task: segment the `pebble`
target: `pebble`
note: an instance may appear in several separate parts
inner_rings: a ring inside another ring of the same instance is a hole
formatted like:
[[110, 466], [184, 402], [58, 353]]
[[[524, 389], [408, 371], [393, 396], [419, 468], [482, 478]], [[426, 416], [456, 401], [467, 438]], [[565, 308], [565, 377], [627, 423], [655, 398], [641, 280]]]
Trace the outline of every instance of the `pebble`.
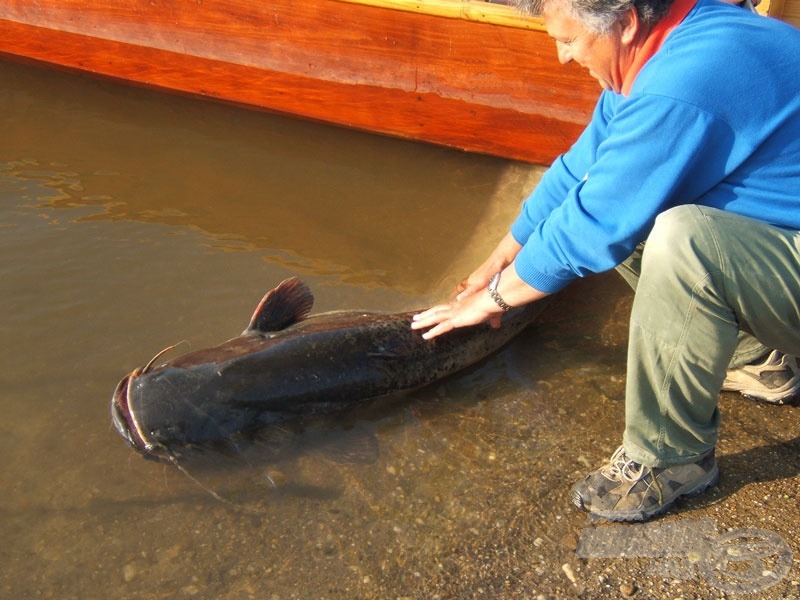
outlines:
[[164, 549], [160, 549], [156, 551], [156, 558], [157, 562], [162, 563], [168, 563], [174, 561], [181, 553], [182, 547], [179, 543]]
[[132, 582], [136, 576], [137, 570], [135, 564], [133, 562], [126, 564], [123, 568], [123, 578], [126, 583]]
[[569, 533], [562, 537], [560, 542], [562, 547], [567, 550], [572, 551], [576, 551], [578, 546], [578, 539], [573, 533]]
[[574, 584], [575, 584], [577, 580], [573, 570], [570, 564], [566, 563], [562, 565], [562, 569], [569, 580]]
[[637, 590], [633, 584], [628, 583], [624, 583], [620, 585], [620, 592], [623, 597], [628, 598], [634, 596]]

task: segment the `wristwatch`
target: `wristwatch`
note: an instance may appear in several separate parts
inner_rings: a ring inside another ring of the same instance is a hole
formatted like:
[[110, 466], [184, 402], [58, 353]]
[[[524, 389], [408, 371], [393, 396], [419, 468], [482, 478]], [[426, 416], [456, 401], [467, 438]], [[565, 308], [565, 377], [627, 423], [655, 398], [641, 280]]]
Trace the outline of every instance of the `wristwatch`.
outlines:
[[502, 272], [503, 271], [498, 272], [490, 279], [487, 290], [493, 300], [503, 311], [509, 311], [512, 307], [504, 301], [497, 290]]

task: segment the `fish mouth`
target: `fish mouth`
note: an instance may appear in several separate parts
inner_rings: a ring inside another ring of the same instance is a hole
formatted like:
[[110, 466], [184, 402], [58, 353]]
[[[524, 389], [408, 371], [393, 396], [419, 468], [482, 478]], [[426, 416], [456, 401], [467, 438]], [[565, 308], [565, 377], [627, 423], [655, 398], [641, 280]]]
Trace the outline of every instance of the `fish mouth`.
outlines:
[[149, 372], [157, 359], [180, 344], [176, 344], [166, 348], [158, 353], [143, 367], [136, 369], [120, 381], [112, 397], [111, 406], [112, 422], [117, 430], [130, 446], [147, 457], [151, 457], [160, 450], [164, 450], [163, 446], [148, 440], [138, 420], [130, 407], [130, 391], [131, 385], [136, 378]]
[[120, 381], [113, 395], [111, 403], [111, 412], [112, 422], [117, 431], [124, 439], [128, 445], [144, 455], [152, 454], [155, 449], [155, 445], [147, 441], [141, 429], [130, 408], [129, 401], [129, 393], [130, 385], [139, 373], [135, 371]]

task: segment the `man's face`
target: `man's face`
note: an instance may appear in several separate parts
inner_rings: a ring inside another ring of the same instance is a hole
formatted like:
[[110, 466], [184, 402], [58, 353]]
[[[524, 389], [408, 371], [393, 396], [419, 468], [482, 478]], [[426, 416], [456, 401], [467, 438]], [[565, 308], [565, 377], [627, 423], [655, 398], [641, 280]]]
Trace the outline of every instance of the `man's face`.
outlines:
[[597, 34], [588, 29], [572, 16], [566, 0], [551, 0], [544, 5], [543, 15], [548, 33], [555, 41], [559, 60], [563, 65], [573, 61], [589, 70], [590, 75], [596, 79], [604, 89], [611, 89], [619, 94], [623, 80], [622, 62], [624, 49], [622, 41], [623, 24], [616, 22], [607, 34]]

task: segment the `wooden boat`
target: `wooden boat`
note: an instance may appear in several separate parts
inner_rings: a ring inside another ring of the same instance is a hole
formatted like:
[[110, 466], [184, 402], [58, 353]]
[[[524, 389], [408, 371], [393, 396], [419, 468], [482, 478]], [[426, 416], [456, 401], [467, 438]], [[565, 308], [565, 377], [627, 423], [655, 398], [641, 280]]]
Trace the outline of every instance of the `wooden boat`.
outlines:
[[[48, 64], [134, 83], [446, 146], [530, 162], [547, 163], [570, 146], [588, 120], [600, 88], [578, 65], [558, 65], [554, 45], [537, 19], [521, 17], [512, 7], [476, 0], [238, 0], [4, 0], [0, 5], [0, 55]], [[781, 10], [795, 6], [800, 0], [781, 0]]]
[[478, 0], [302, 0], [28, 0], [4, 0], [0, 5], [0, 53], [156, 88], [192, 94], [385, 134], [531, 162], [548, 162], [574, 140], [587, 121], [598, 92], [597, 84], [578, 67], [558, 65], [553, 43], [543, 31], [539, 21], [518, 16], [515, 9]]

